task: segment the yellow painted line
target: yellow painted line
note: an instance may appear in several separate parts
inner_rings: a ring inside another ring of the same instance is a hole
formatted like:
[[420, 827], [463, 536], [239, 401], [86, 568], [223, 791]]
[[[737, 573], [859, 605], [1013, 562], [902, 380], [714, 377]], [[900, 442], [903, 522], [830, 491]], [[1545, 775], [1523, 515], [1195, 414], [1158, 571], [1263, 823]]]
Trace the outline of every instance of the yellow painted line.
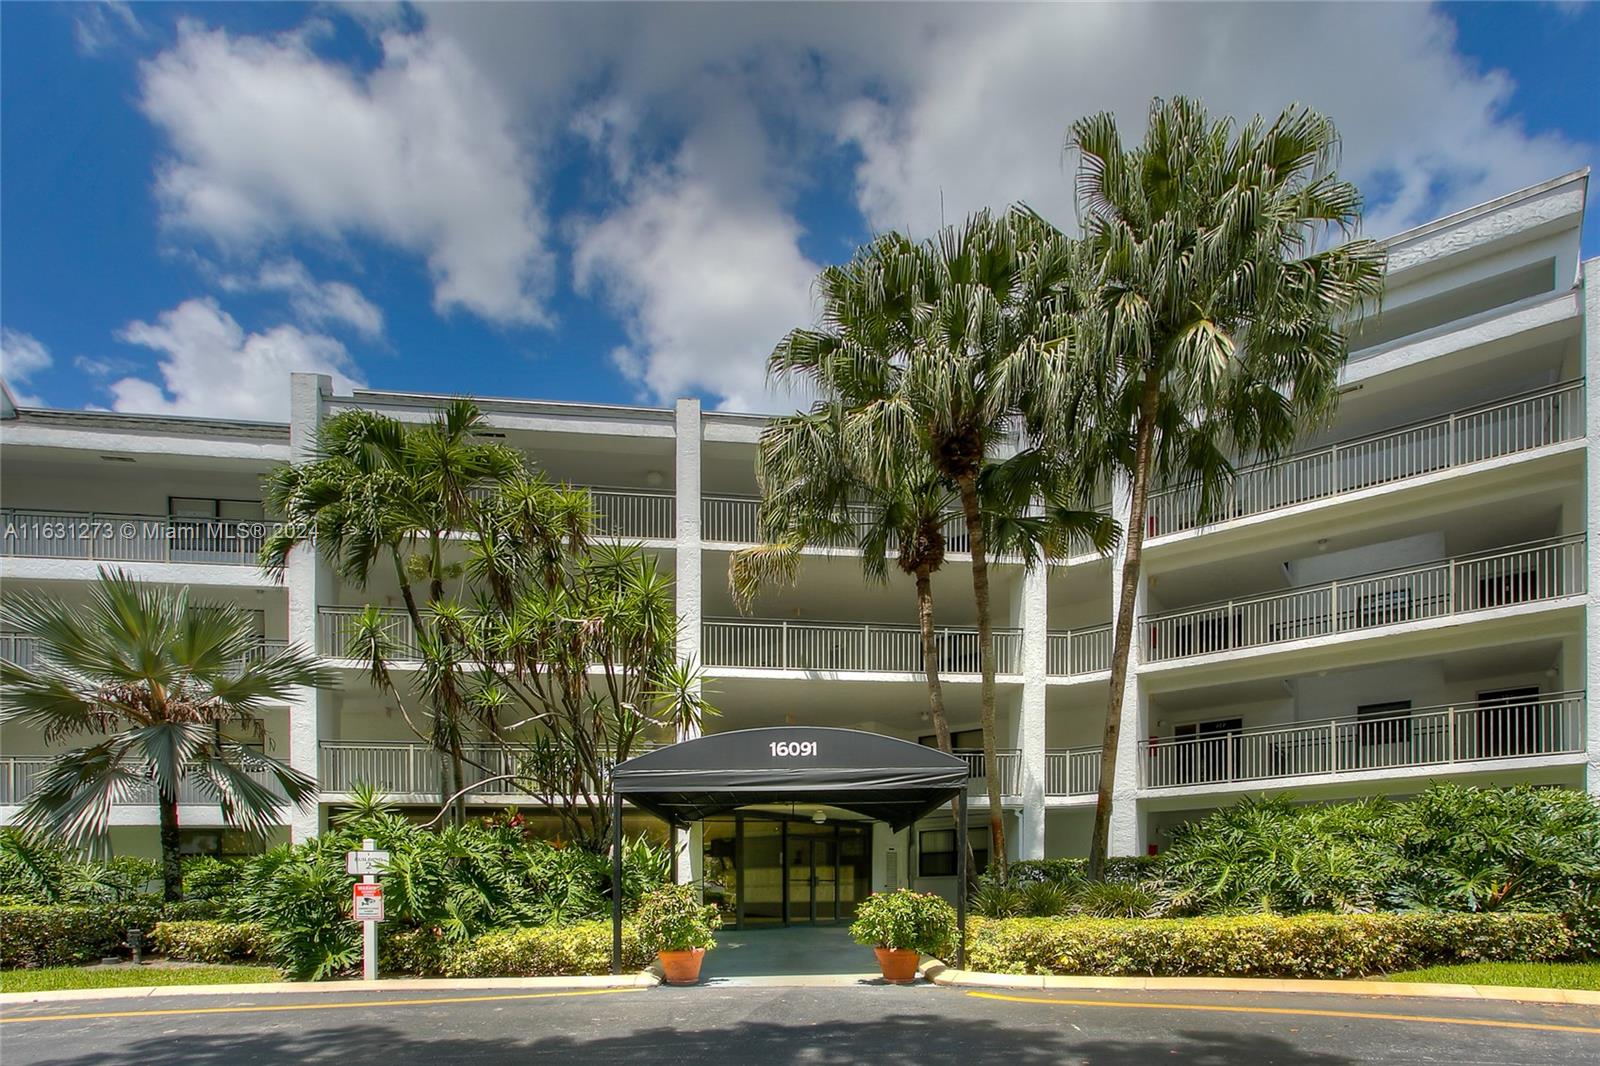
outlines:
[[0, 1024], [13, 1023], [193, 1015], [356, 1009], [382, 1007], [440, 1005], [587, 996], [648, 991], [641, 987], [629, 987], [532, 993], [405, 999], [354, 1001], [327, 1003], [283, 1004], [93, 1012], [0, 1018]]
[[1592, 1027], [1500, 1020], [1304, 1008], [1266, 1007], [1149, 1002], [1128, 1002], [1030, 997], [975, 991], [968, 991], [968, 996], [1012, 1002], [1068, 1006], [1280, 1015], [1308, 1016], [1505, 1028], [1600, 1035], [1600, 1028]]

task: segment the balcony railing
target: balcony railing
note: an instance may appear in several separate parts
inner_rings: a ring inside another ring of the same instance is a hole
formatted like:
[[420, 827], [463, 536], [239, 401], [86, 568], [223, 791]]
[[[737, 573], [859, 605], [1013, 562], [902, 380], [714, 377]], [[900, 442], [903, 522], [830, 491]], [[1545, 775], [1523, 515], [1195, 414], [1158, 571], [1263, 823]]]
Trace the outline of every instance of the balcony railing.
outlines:
[[[1572, 382], [1387, 431], [1334, 444], [1321, 449], [1239, 469], [1208, 520], [1213, 523], [1253, 515], [1580, 438], [1585, 434], [1584, 383]], [[1147, 534], [1155, 538], [1201, 526], [1199, 491], [1191, 485], [1163, 490], [1150, 497]]]
[[588, 491], [598, 517], [596, 525], [599, 532], [615, 537], [660, 540], [672, 540], [675, 536], [675, 496], [669, 492], [589, 487]]
[[1075, 796], [1096, 794], [1099, 786], [1101, 757], [1101, 749], [1097, 747], [1046, 751], [1046, 784], [1045, 791], [1047, 796]]
[[[1020, 752], [1016, 750], [998, 750], [995, 755], [1002, 797], [1016, 797], [1021, 795], [1020, 776]], [[957, 749], [953, 754], [968, 764], [969, 794], [982, 796], [986, 793], [988, 777], [984, 753], [980, 750]]]
[[[438, 796], [448, 795], [448, 761], [440, 752], [426, 745], [412, 742], [346, 741], [323, 741], [319, 746], [319, 781], [322, 792], [347, 793], [358, 785], [368, 785], [392, 794]], [[468, 744], [464, 746], [465, 763], [464, 768], [465, 784], [471, 787], [470, 797], [527, 796], [528, 778], [518, 772], [531, 749], [521, 745]], [[636, 744], [629, 754], [639, 754], [650, 746]], [[516, 773], [519, 779], [508, 779]]]
[[157, 562], [255, 565], [265, 534], [264, 522], [103, 513], [19, 510], [0, 510], [0, 555], [121, 562]]
[[1064, 632], [1048, 633], [1047, 650], [1047, 673], [1054, 678], [1102, 672], [1110, 669], [1112, 649], [1112, 627], [1108, 625]]
[[[53, 759], [48, 756], [2, 756], [0, 760], [0, 805], [22, 804], [39, 786], [45, 772]], [[118, 806], [153, 806], [156, 801], [154, 785], [141, 784], [124, 788], [113, 801]], [[215, 805], [216, 801], [195, 780], [184, 780], [179, 793], [179, 803], [185, 805]], [[281, 798], [284, 793], [271, 773], [253, 771], [248, 775]]]
[[1386, 713], [1380, 716], [1345, 717], [1187, 738], [1169, 738], [1148, 742], [1143, 761], [1143, 784], [1150, 789], [1465, 763], [1585, 752], [1586, 703], [1584, 693], [1564, 693]]
[[[708, 542], [744, 544], [758, 543], [761, 539], [759, 518], [760, 498], [752, 496], [708, 495], [702, 498], [702, 537]], [[943, 528], [948, 552], [960, 554], [970, 551], [964, 519], [957, 514], [946, 521]], [[870, 523], [866, 507], [851, 507], [851, 515], [858, 529], [863, 529]], [[852, 538], [840, 538], [824, 546], [852, 548], [856, 545]]]
[[1149, 616], [1142, 619], [1147, 661], [1155, 662], [1243, 649], [1582, 594], [1586, 584], [1586, 542], [1581, 535], [1448, 559], [1439, 562]]
[[[762, 669], [853, 672], [922, 673], [924, 669], [920, 632], [916, 626], [830, 622], [721, 619], [704, 622], [702, 656], [707, 666]], [[975, 629], [938, 628], [935, 633], [940, 673], [974, 674], [980, 672], [978, 635]], [[1015, 674], [1021, 669], [1021, 630], [995, 629], [994, 637], [997, 674]]]
[[[25, 668], [30, 667], [35, 663], [38, 652], [38, 638], [11, 633], [0, 633], [0, 659], [5, 659]], [[276, 640], [258, 640], [242, 659], [244, 663], [260, 662], [284, 650], [288, 642]]]
[[[337, 658], [348, 658], [351, 639], [357, 631], [356, 621], [365, 612], [363, 607], [319, 607], [318, 611], [317, 654]], [[392, 654], [400, 658], [415, 660], [420, 658], [420, 652], [409, 614], [399, 609], [380, 610], [383, 631], [391, 647]]]

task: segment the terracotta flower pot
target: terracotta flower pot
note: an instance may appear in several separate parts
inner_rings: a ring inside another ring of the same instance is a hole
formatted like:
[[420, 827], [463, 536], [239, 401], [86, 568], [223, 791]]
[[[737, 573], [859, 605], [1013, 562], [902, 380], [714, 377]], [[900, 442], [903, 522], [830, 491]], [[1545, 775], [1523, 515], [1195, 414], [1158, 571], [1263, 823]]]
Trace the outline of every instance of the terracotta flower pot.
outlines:
[[685, 950], [663, 951], [657, 953], [664, 972], [664, 982], [671, 985], [692, 985], [698, 982], [703, 959], [706, 948], [694, 948]]
[[891, 983], [903, 984], [915, 982], [920, 956], [916, 950], [879, 947], [874, 948], [884, 979]]

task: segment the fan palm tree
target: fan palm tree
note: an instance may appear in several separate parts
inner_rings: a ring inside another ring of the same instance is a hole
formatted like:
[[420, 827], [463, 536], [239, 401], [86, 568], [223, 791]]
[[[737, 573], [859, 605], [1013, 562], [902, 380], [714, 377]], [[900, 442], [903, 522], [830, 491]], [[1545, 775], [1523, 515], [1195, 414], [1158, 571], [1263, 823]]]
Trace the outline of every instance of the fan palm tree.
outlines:
[[[476, 438], [486, 420], [473, 402], [459, 398], [444, 407], [427, 423], [411, 426], [383, 414], [358, 410], [338, 414], [321, 427], [313, 461], [276, 468], [266, 479], [266, 502], [287, 520], [263, 544], [260, 564], [268, 573], [281, 577], [293, 548], [311, 542], [343, 579], [358, 588], [367, 589], [379, 567], [391, 567], [417, 643], [423, 648], [425, 664], [439, 662], [424, 608], [444, 601], [447, 586], [463, 569], [446, 559], [446, 546], [454, 534], [481, 525], [484, 495], [527, 480], [526, 462], [521, 453], [501, 443]], [[464, 813], [465, 745], [475, 714], [453, 663], [423, 673], [430, 712], [424, 739], [447, 757], [450, 773], [447, 795], [456, 796], [457, 817]], [[381, 625], [381, 617], [370, 611], [357, 628], [356, 641]]]
[[1360, 239], [1327, 248], [1330, 235], [1349, 236], [1360, 223], [1361, 200], [1357, 188], [1334, 173], [1339, 140], [1331, 121], [1303, 107], [1291, 106], [1269, 124], [1258, 116], [1243, 125], [1209, 117], [1199, 102], [1180, 98], [1153, 102], [1143, 143], [1125, 150], [1113, 115], [1102, 112], [1072, 125], [1067, 146], [1078, 154], [1077, 194], [1084, 225], [1083, 247], [1089, 281], [1064, 335], [1042, 361], [1078, 362], [1081, 372], [1051, 375], [1073, 385], [1044, 404], [1055, 409], [1037, 416], [1055, 437], [1055, 448], [1127, 481], [1131, 496], [1124, 524], [1127, 540], [1119, 587], [1098, 802], [1090, 851], [1090, 873], [1103, 872], [1134, 610], [1151, 481], [1197, 484], [1203, 514], [1211, 512], [1232, 471], [1230, 456], [1273, 457], [1331, 414], [1347, 349], [1347, 324], [1382, 291], [1383, 253], [1376, 243]]
[[261, 711], [286, 701], [297, 688], [331, 685], [332, 678], [309, 652], [294, 647], [262, 659], [251, 621], [235, 606], [201, 607], [192, 604], [188, 590], [138, 582], [122, 571], [102, 570], [83, 607], [28, 593], [9, 595], [0, 612], [7, 626], [36, 640], [37, 653], [31, 668], [0, 660], [0, 721], [19, 721], [40, 730], [49, 742], [82, 735], [97, 738], [92, 744], [57, 755], [44, 772], [39, 790], [22, 806], [18, 824], [81, 844], [105, 834], [114, 802], [137, 789], [153, 788], [158, 808], [164, 897], [181, 898], [178, 797], [186, 783], [217, 804], [228, 825], [259, 833], [278, 823], [288, 801], [303, 803], [316, 795], [312, 779], [240, 741], [239, 733], [258, 742], [265, 737]]
[[[988, 569], [993, 530], [984, 512], [1024, 522], [1035, 499], [1064, 515], [1075, 511], [1107, 539], [1115, 529], [1078, 511], [1084, 498], [1070, 468], [1045, 451], [1027, 446], [1023, 408], [1042, 365], [1047, 373], [1069, 364], [1036, 360], [1043, 339], [1053, 338], [1057, 290], [1069, 290], [1074, 261], [1066, 238], [1025, 211], [997, 218], [984, 212], [922, 244], [896, 233], [879, 237], [846, 264], [822, 271], [817, 284], [822, 307], [820, 328], [792, 330], [769, 359], [769, 376], [778, 381], [800, 377], [820, 398], [812, 413], [833, 409], [841, 426], [842, 445], [859, 480], [876, 491], [889, 491], [902, 480], [907, 456], [915, 456], [957, 499], [971, 564], [981, 675], [981, 722], [986, 766], [996, 766], [995, 661]], [[999, 775], [990, 774], [987, 784], [994, 856], [1003, 875], [1006, 862]], [[1074, 524], [1044, 523], [1041, 529], [1070, 530]]]

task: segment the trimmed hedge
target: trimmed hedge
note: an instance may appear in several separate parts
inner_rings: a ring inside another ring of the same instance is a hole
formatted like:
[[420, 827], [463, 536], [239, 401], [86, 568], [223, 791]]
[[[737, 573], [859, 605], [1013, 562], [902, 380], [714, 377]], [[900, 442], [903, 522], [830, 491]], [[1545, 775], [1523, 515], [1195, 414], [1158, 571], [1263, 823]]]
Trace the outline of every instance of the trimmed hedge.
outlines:
[[[565, 926], [532, 927], [489, 932], [465, 945], [447, 950], [442, 971], [449, 977], [535, 976], [603, 975], [609, 973], [612, 931], [610, 922], [592, 921]], [[623, 923], [623, 965], [626, 970], [642, 970], [654, 957], [640, 946], [637, 928], [630, 922]]]
[[207, 963], [225, 963], [266, 959], [270, 954], [270, 937], [258, 923], [203, 920], [176, 920], [158, 922], [151, 932], [151, 942], [155, 952], [177, 960]]
[[[1052, 883], [1071, 884], [1088, 880], [1088, 862], [1086, 858], [1057, 858], [1053, 859], [1020, 860], [1009, 863], [1007, 884], [1013, 888], [1035, 883]], [[1165, 856], [1113, 856], [1106, 859], [1104, 881], [1116, 884], [1136, 884], [1161, 872], [1165, 861]]]
[[450, 947], [438, 928], [389, 928], [380, 924], [378, 940], [380, 974], [402, 973], [423, 976], [438, 976], [445, 972], [445, 960]]
[[1527, 913], [1412, 913], [1335, 914], [1168, 919], [975, 919], [968, 933], [967, 966], [978, 971], [1014, 974], [1286, 977], [1299, 978], [1345, 978], [1417, 968], [1439, 963], [1512, 960], [1539, 961], [1560, 958], [1570, 950], [1571, 935], [1558, 915]]
[[120, 904], [14, 906], [0, 907], [0, 969], [70, 965], [98, 961], [102, 958], [127, 954], [126, 933], [132, 927], [148, 933], [162, 917], [160, 904], [142, 903]]

